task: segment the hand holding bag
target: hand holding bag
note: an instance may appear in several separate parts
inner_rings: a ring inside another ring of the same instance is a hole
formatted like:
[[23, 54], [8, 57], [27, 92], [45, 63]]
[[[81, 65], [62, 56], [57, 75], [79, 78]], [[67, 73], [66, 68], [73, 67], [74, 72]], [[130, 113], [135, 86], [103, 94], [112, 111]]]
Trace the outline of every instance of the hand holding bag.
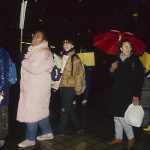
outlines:
[[125, 113], [124, 118], [126, 123], [132, 126], [139, 127], [140, 127], [143, 121], [144, 115], [144, 111], [141, 105], [138, 105], [136, 106], [132, 104], [130, 104], [127, 109]]

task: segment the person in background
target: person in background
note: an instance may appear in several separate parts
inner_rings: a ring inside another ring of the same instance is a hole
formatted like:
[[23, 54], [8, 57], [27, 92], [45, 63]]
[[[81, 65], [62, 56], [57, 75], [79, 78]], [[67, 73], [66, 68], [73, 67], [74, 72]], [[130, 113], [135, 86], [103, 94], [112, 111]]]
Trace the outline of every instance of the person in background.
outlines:
[[[88, 101], [89, 97], [91, 84], [92, 80], [92, 76], [94, 68], [94, 66], [90, 66], [82, 65], [84, 66], [85, 78], [83, 91], [80, 100], [81, 98], [81, 103], [84, 105], [86, 105]], [[89, 52], [85, 49], [81, 49], [80, 53], [84, 53]]]
[[8, 80], [9, 68], [9, 57], [8, 53], [4, 48], [0, 48], [0, 148], [4, 146], [5, 142], [5, 138], [8, 134], [8, 108], [9, 96], [9, 92], [10, 84]]
[[26, 147], [35, 145], [35, 142], [38, 126], [40, 127], [42, 134], [42, 135], [37, 137], [38, 141], [53, 139], [54, 137], [53, 135], [51, 126], [49, 122], [49, 109], [51, 85], [51, 78], [50, 73], [53, 68], [54, 65], [53, 58], [52, 54], [48, 46], [48, 42], [47, 42], [45, 33], [42, 31], [36, 31], [33, 36], [32, 41], [32, 45], [28, 47], [28, 52], [26, 53], [22, 62], [21, 71], [20, 92], [20, 97], [18, 106], [17, 117], [17, 121], [26, 123], [26, 136], [24, 141], [18, 144], [19, 147]]
[[63, 48], [64, 48], [62, 60], [62, 64], [63, 64], [61, 68], [63, 70], [59, 88], [60, 92], [61, 104], [60, 121], [59, 126], [59, 133], [60, 135], [64, 135], [65, 126], [66, 126], [69, 116], [74, 126], [77, 133], [79, 133], [83, 131], [81, 128], [81, 126], [76, 114], [75, 109], [73, 106], [73, 102], [76, 96], [81, 94], [83, 86], [84, 72], [81, 60], [80, 59], [75, 53], [75, 50], [73, 42], [69, 40], [65, 40], [63, 43]]
[[92, 73], [94, 69], [94, 67], [90, 66], [84, 66], [85, 70], [85, 82], [86, 80], [85, 84], [86, 82], [86, 87], [84, 92], [83, 95], [83, 99], [82, 104], [86, 104], [88, 100], [90, 91], [91, 84], [92, 78]]
[[144, 86], [143, 84], [143, 86], [141, 100], [141, 105], [143, 106], [144, 112], [144, 117], [142, 125], [144, 131], [150, 131], [150, 70], [146, 70], [145, 68]]
[[144, 69], [142, 64], [132, 51], [132, 45], [129, 39], [123, 39], [120, 43], [120, 48], [121, 52], [115, 62], [112, 63], [110, 70], [111, 73], [113, 78], [113, 83], [111, 92], [111, 96], [110, 109], [114, 117], [115, 131], [115, 138], [107, 143], [111, 145], [117, 144], [121, 144], [123, 140], [123, 131], [124, 129], [126, 135], [127, 135], [128, 142], [127, 149], [131, 149], [134, 145], [135, 141], [135, 139], [133, 131], [132, 126], [131, 126], [125, 122], [124, 118], [124, 114], [127, 108], [131, 103], [134, 105], [139, 105], [142, 90], [144, 75]]

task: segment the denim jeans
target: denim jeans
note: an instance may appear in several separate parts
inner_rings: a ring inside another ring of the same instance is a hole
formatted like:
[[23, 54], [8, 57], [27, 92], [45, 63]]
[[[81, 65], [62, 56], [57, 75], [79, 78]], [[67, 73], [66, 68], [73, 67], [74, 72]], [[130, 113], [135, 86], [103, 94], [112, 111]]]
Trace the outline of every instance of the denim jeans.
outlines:
[[42, 134], [47, 134], [52, 133], [52, 129], [50, 123], [49, 122], [49, 118], [47, 118], [49, 117], [45, 118], [39, 121], [31, 123], [26, 123], [27, 130], [26, 131], [26, 139], [34, 141], [36, 138], [36, 137], [38, 126], [40, 127]]
[[80, 124], [78, 119], [77, 118], [75, 110], [73, 106], [73, 101], [76, 95], [73, 87], [61, 87], [60, 89], [61, 105], [61, 111], [60, 113], [61, 115], [59, 127], [59, 131], [62, 135], [63, 134], [68, 118], [70, 117], [71, 120], [76, 130], [79, 130], [80, 128]]
[[114, 117], [115, 129], [115, 138], [117, 139], [121, 139], [122, 141], [123, 137], [123, 130], [124, 130], [126, 134], [128, 139], [133, 139], [134, 138], [134, 134], [133, 131], [132, 126], [131, 126], [125, 122], [124, 118], [122, 117]]

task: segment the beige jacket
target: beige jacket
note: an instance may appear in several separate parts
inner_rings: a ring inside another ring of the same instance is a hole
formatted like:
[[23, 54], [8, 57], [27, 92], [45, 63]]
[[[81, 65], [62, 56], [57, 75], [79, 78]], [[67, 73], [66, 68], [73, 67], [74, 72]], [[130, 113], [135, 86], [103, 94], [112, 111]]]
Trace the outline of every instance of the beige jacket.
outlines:
[[60, 84], [60, 87], [74, 87], [75, 91], [76, 94], [79, 95], [82, 93], [83, 83], [84, 75], [84, 71], [82, 63], [79, 57], [77, 56], [74, 57], [73, 62], [73, 72], [72, 69], [72, 63], [71, 58], [74, 53], [75, 52], [70, 52], [69, 55], [70, 56], [67, 61], [63, 72]]

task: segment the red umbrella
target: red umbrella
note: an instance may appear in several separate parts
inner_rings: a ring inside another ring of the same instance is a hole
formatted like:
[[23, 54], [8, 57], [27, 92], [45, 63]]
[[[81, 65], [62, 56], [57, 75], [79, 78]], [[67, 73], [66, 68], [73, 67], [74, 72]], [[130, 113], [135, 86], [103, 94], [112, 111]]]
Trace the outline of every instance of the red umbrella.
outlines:
[[94, 36], [94, 46], [95, 46], [105, 53], [111, 55], [117, 55], [118, 53], [119, 47], [119, 43], [121, 40], [122, 39], [126, 38], [130, 40], [132, 44], [133, 50], [134, 51], [137, 56], [138, 54], [138, 56], [143, 54], [145, 48], [145, 44], [137, 38], [131, 33], [127, 32], [123, 32], [115, 30], [111, 30], [111, 31]]

